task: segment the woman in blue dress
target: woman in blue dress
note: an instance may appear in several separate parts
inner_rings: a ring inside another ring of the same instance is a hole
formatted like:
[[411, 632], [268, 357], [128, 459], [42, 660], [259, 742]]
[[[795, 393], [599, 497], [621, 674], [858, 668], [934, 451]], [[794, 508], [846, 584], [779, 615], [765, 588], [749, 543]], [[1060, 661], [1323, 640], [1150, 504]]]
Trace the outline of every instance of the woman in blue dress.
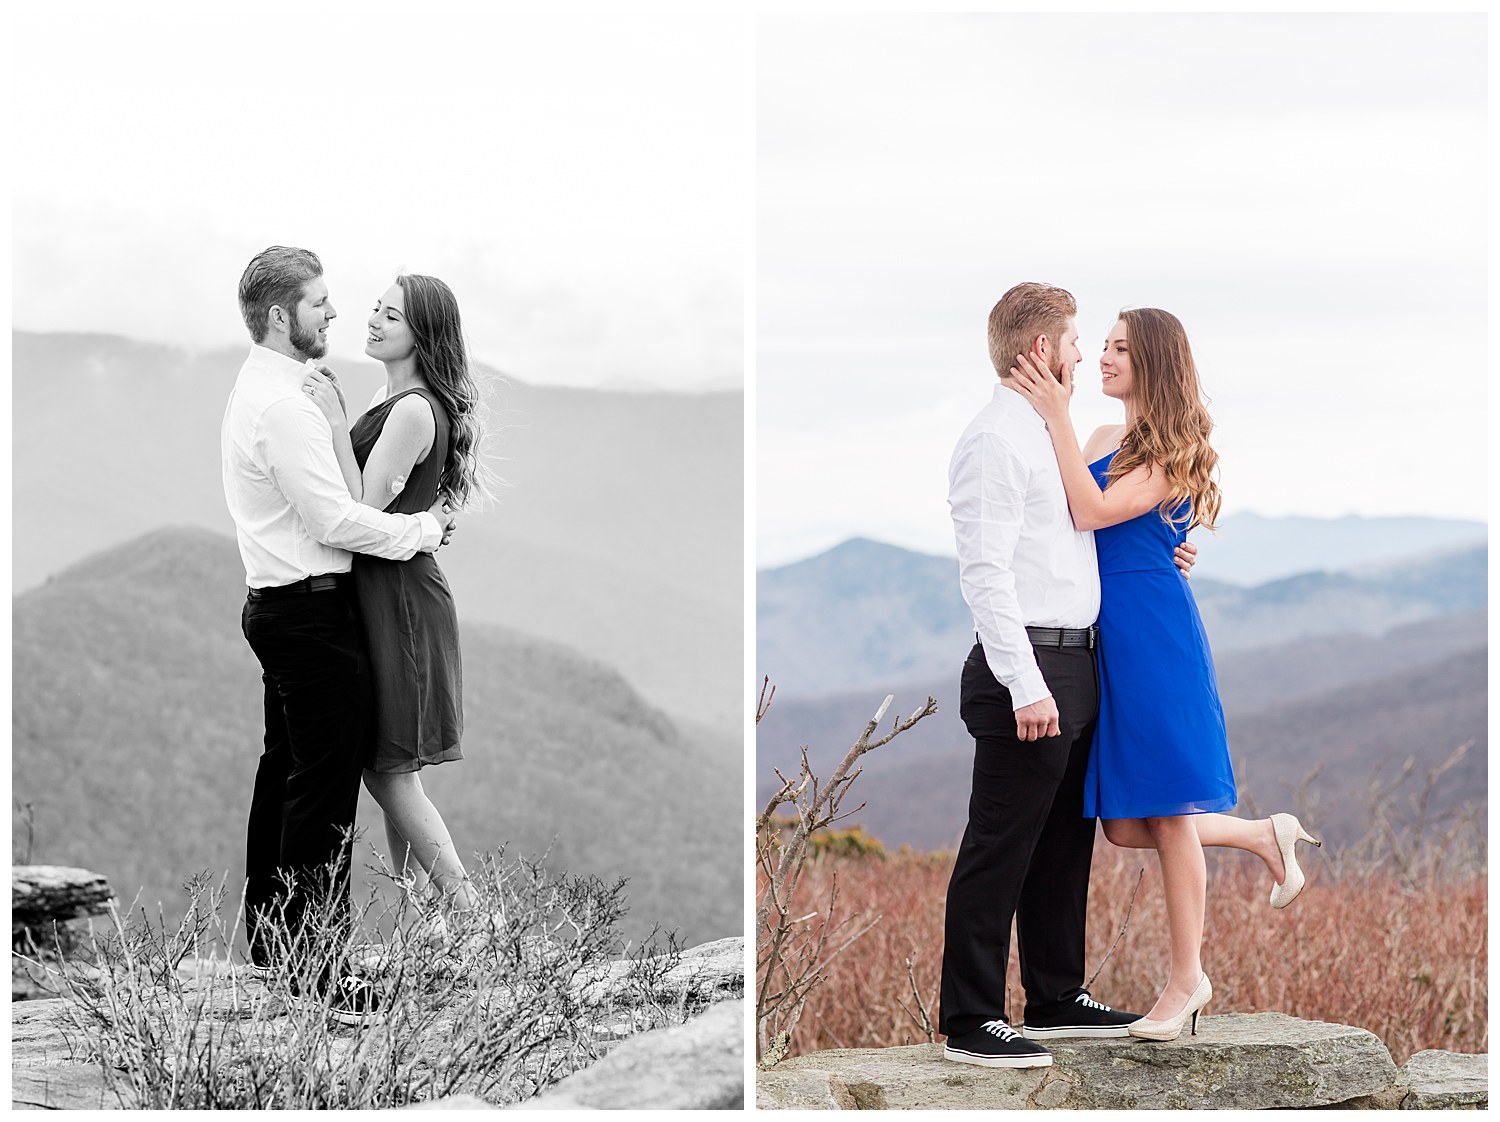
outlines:
[[1125, 424], [1100, 427], [1080, 449], [1067, 411], [1072, 387], [1020, 355], [1010, 374], [1047, 424], [1076, 528], [1094, 531], [1101, 585], [1099, 628], [1100, 709], [1086, 781], [1084, 814], [1101, 818], [1107, 839], [1118, 846], [1157, 849], [1162, 873], [1170, 936], [1171, 968], [1166, 986], [1144, 1018], [1128, 1027], [1132, 1037], [1173, 1040], [1207, 1003], [1213, 990], [1200, 961], [1206, 888], [1205, 844], [1240, 848], [1261, 857], [1273, 877], [1272, 907], [1286, 907], [1305, 883], [1294, 852], [1297, 839], [1315, 842], [1290, 813], [1252, 822], [1223, 813], [1235, 807], [1237, 796], [1210, 647], [1186, 577], [1171, 563], [1172, 551], [1196, 525], [1213, 529], [1221, 497], [1212, 477], [1218, 458], [1208, 442], [1211, 426], [1185, 330], [1173, 314], [1149, 308], [1124, 310], [1107, 337], [1101, 363], [1102, 391], [1125, 406]]

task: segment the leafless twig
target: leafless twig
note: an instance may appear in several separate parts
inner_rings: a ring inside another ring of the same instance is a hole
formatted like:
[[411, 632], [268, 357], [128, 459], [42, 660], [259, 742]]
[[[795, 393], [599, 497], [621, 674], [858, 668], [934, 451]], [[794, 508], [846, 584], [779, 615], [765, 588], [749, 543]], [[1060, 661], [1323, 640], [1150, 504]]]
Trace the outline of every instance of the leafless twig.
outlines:
[[1139, 868], [1137, 880], [1130, 897], [1125, 916], [1115, 939], [1095, 970], [1084, 984], [1084, 989], [1089, 989], [1123, 939], [1127, 931], [1135, 902], [1144, 877], [1145, 867]]
[[[803, 867], [810, 853], [810, 835], [845, 816], [840, 805], [860, 770], [854, 765], [865, 753], [882, 746], [938, 710], [932, 697], [910, 717], [895, 719], [886, 735], [873, 739], [894, 697], [888, 695], [824, 785], [810, 765], [807, 746], [801, 746], [799, 771], [791, 778], [776, 770], [780, 785], [756, 819], [756, 855], [760, 892], [757, 908], [757, 1046], [763, 1065], [770, 1066], [783, 1055], [812, 990], [824, 979], [828, 965], [878, 921], [879, 916], [856, 925], [858, 915], [835, 920], [838, 903], [837, 878], [833, 879], [826, 905], [802, 916], [794, 903]], [[763, 679], [756, 723], [764, 716], [775, 690]], [[782, 818], [775, 813], [784, 805], [792, 812]]]

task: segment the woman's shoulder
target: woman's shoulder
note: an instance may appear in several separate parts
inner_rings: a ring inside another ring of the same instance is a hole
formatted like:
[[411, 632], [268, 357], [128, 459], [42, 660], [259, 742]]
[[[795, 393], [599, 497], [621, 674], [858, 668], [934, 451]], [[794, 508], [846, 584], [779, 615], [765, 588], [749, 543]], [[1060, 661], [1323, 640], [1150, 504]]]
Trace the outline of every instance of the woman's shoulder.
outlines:
[[430, 398], [427, 391], [416, 389], [401, 393], [392, 399], [386, 424], [387, 428], [395, 427], [421, 433], [429, 440], [435, 429], [438, 415], [442, 414], [442, 406], [434, 399]]
[[1086, 440], [1083, 450], [1087, 461], [1091, 463], [1118, 448], [1127, 426], [1123, 424], [1113, 424], [1098, 427]]

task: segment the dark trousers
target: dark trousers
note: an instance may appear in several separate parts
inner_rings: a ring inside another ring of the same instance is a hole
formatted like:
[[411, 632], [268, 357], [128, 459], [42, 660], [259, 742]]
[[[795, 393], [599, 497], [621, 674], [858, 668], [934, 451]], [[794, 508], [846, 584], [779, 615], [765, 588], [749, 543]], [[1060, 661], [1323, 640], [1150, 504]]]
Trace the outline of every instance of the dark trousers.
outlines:
[[1087, 891], [1095, 832], [1095, 819], [1083, 817], [1083, 786], [1098, 709], [1098, 683], [1093, 650], [1086, 648], [1037, 648], [1038, 665], [1059, 709], [1061, 735], [1023, 743], [1017, 736], [1011, 696], [990, 672], [981, 646], [976, 644], [963, 669], [960, 713], [976, 744], [969, 817], [947, 893], [939, 1030], [949, 1036], [962, 1034], [1006, 1013], [1005, 984], [1013, 916], [1017, 927], [1022, 981], [1029, 1010], [1041, 1010], [1082, 993]]
[[327, 901], [335, 922], [345, 922], [348, 906], [348, 850], [344, 837], [354, 826], [361, 775], [361, 750], [371, 710], [370, 685], [353, 591], [337, 590], [247, 601], [241, 617], [244, 633], [263, 669], [265, 725], [264, 750], [258, 766], [247, 828], [246, 925], [253, 961], [266, 965], [274, 942], [261, 930], [260, 913], [284, 908], [288, 932], [295, 938], [306, 913], [317, 914]]

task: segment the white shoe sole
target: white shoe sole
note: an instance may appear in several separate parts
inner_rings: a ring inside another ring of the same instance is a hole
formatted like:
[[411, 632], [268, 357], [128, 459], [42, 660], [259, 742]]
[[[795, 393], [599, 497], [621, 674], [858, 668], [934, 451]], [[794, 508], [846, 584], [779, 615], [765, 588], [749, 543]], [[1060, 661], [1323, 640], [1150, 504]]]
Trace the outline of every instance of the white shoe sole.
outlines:
[[379, 1010], [368, 1012], [352, 1012], [347, 1010], [324, 1006], [322, 998], [310, 997], [291, 997], [290, 1004], [302, 1010], [320, 1012], [330, 1021], [351, 1027], [366, 1027], [381, 1024], [385, 1018], [385, 1013]]
[[1053, 1057], [1046, 1053], [1035, 1056], [1009, 1056], [1005, 1057], [973, 1054], [945, 1046], [943, 1055], [945, 1060], [979, 1066], [995, 1068], [1036, 1068], [1052, 1066]]
[[1083, 1038], [1122, 1038], [1129, 1035], [1129, 1025], [1111, 1026], [1066, 1026], [1039, 1028], [1022, 1025], [1021, 1034], [1030, 1039]]

